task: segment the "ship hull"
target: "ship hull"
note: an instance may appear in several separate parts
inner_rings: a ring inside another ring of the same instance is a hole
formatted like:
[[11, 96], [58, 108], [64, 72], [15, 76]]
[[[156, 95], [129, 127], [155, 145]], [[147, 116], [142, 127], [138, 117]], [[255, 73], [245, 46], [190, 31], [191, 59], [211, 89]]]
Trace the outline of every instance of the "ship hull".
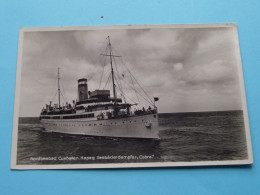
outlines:
[[[155, 139], [159, 139], [158, 120], [158, 114], [147, 114], [149, 115], [127, 117], [127, 118], [110, 119], [104, 120], [98, 120], [76, 119], [42, 119], [41, 122], [44, 127], [46, 131], [61, 133], [79, 135], [93, 136], [110, 137], [140, 138]], [[147, 121], [150, 125], [147, 125]]]

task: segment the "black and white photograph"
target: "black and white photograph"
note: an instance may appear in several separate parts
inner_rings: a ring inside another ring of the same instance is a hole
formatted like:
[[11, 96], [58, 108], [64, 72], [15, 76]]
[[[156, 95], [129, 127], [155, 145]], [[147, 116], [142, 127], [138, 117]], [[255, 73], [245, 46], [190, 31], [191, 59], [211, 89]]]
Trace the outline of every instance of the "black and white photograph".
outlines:
[[145, 25], [66, 27], [27, 27], [20, 29], [17, 65], [11, 169], [60, 169], [105, 168], [156, 167], [182, 166], [237, 165], [253, 164], [253, 160], [245, 91], [237, 28], [236, 24], [189, 24], [184, 25]]

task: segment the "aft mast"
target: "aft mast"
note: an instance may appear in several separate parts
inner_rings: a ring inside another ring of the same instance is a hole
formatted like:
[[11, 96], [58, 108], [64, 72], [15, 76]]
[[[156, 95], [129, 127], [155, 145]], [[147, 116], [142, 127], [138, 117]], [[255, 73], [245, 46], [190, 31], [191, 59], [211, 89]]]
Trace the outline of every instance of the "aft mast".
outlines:
[[60, 110], [60, 83], [59, 80], [60, 82], [59, 71], [59, 67], [58, 70], [58, 105]]

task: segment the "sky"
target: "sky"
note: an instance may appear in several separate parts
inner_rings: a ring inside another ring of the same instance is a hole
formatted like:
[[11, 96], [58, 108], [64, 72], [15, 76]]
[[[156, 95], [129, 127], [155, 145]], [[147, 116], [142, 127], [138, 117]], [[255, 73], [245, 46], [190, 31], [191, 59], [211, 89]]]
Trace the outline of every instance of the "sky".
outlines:
[[57, 104], [57, 69], [60, 68], [61, 85], [62, 95], [61, 100], [71, 102], [77, 98], [77, 79], [82, 78], [88, 78], [88, 90], [103, 89], [108, 79], [110, 72], [109, 59], [99, 54], [106, 54], [106, 50], [109, 36], [111, 40], [113, 54], [123, 57], [115, 57], [114, 67], [119, 83], [116, 83], [118, 96], [123, 95], [118, 86], [121, 83], [125, 96], [130, 103], [141, 103], [138, 105], [147, 107], [149, 104], [141, 97], [145, 94], [138, 94], [131, 88], [142, 91], [134, 79], [130, 77], [129, 70], [151, 99], [160, 97], [156, 103], [159, 113], [188, 112], [234, 110], [242, 109], [240, 86], [238, 71], [239, 64], [235, 51], [235, 44], [237, 40], [234, 39], [233, 29], [229, 27], [220, 27], [218, 28], [166, 28], [95, 30], [55, 31], [24, 32], [22, 51], [22, 59], [20, 113], [20, 117], [39, 116], [41, 109], [51, 101]]

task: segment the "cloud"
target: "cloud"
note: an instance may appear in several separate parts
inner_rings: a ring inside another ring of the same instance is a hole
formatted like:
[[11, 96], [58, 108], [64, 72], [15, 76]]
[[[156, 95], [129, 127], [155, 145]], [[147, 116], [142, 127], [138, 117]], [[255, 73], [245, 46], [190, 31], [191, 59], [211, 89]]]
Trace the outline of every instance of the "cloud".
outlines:
[[[129, 69], [150, 97], [159, 96], [161, 101], [156, 102], [160, 112], [171, 112], [213, 110], [241, 109], [240, 93], [236, 58], [234, 48], [233, 32], [231, 28], [194, 28], [176, 29], [167, 28], [163, 29], [100, 30], [78, 31], [68, 31], [26, 32], [24, 36], [22, 70], [21, 93], [21, 116], [37, 116], [41, 108], [53, 98], [56, 91], [57, 81], [57, 67], [61, 68], [62, 85], [65, 91], [63, 95], [69, 101], [77, 98], [77, 79], [84, 77], [88, 78], [89, 91], [105, 86], [110, 73], [109, 61], [99, 54], [107, 54], [107, 36], [110, 36], [113, 54], [123, 56], [115, 58], [114, 68], [126, 92], [131, 99], [136, 97], [135, 91], [129, 86], [132, 82], [127, 69]], [[134, 88], [138, 88], [137, 83]], [[102, 72], [103, 78], [101, 83]]]
[[225, 84], [233, 79], [234, 75], [233, 74], [233, 69], [224, 62], [221, 60], [215, 60], [208, 64], [201, 64], [200, 66], [196, 66], [188, 71], [186, 75], [185, 76], [185, 80], [191, 84], [197, 85], [201, 85], [203, 83], [211, 85], [214, 84]]
[[175, 71], [179, 71], [183, 69], [183, 64], [181, 63], [177, 63], [173, 65], [173, 68]]

